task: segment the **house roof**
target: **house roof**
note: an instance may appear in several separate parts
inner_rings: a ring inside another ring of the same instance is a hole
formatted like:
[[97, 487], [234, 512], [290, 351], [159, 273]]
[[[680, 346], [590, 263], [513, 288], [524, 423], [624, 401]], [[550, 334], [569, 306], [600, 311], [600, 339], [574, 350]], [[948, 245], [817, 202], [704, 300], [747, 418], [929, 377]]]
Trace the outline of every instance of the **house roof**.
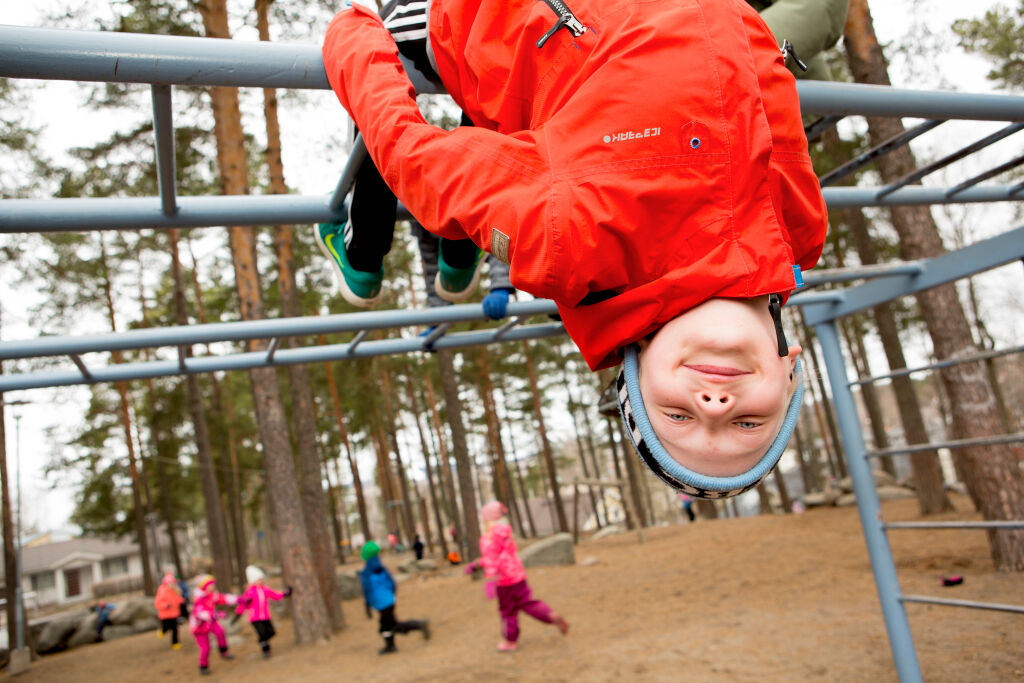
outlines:
[[37, 572], [56, 569], [76, 559], [91, 561], [99, 561], [131, 555], [138, 552], [137, 544], [124, 540], [116, 540], [88, 537], [81, 537], [65, 541], [22, 548], [22, 574], [27, 576]]

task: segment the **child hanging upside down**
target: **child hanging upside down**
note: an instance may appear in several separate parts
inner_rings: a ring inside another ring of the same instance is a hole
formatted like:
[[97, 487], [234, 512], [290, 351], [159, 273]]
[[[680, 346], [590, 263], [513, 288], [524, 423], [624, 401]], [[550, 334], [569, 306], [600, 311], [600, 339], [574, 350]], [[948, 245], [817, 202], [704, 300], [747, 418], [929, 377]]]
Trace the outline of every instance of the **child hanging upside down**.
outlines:
[[[509, 265], [514, 287], [556, 302], [564, 325], [593, 371], [623, 363], [618, 382], [620, 407], [635, 446], [647, 464], [666, 481], [694, 497], [726, 497], [751, 488], [773, 468], [789, 438], [802, 395], [797, 346], [787, 344], [781, 325], [781, 305], [820, 256], [826, 229], [825, 205], [810, 161], [794, 81], [778, 43], [757, 12], [741, 0], [679, 0], [668, 2], [573, 0], [562, 2], [433, 0], [425, 17], [422, 3], [392, 2], [381, 17], [360, 4], [339, 12], [327, 30], [322, 53], [330, 85], [359, 128], [381, 179], [426, 229], [442, 238], [438, 293], [455, 300], [476, 283], [482, 248]], [[390, 246], [391, 233], [361, 227], [355, 212], [347, 228], [316, 233], [349, 294], [371, 306], [384, 276], [380, 259]], [[416, 104], [415, 93], [398, 52], [442, 85], [475, 125], [446, 131], [426, 123]]]
[[519, 636], [518, 612], [522, 611], [544, 623], [554, 624], [564, 636], [568, 631], [569, 625], [562, 616], [552, 611], [548, 604], [534, 598], [526, 579], [525, 569], [518, 555], [511, 527], [505, 518], [508, 510], [500, 501], [492, 501], [481, 508], [481, 516], [484, 520], [485, 532], [480, 539], [481, 559], [466, 566], [466, 573], [472, 573], [481, 565], [488, 582], [488, 597], [497, 597], [502, 626], [502, 640], [497, 647], [498, 651], [507, 652], [516, 650]]

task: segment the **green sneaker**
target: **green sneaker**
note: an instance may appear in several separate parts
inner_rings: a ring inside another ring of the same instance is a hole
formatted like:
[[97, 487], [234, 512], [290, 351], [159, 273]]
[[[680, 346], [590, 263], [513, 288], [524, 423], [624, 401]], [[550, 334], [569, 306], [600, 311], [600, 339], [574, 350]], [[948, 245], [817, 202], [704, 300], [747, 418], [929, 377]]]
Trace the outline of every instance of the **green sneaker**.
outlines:
[[384, 272], [382, 268], [376, 272], [359, 271], [352, 267], [348, 261], [345, 249], [344, 236], [345, 223], [321, 223], [315, 227], [315, 237], [321, 251], [331, 262], [343, 299], [358, 307], [370, 308], [376, 304], [380, 297]]
[[471, 265], [464, 268], [454, 268], [445, 262], [443, 256], [443, 241], [442, 246], [439, 250], [438, 263], [438, 271], [434, 284], [436, 293], [443, 299], [453, 303], [461, 302], [470, 298], [478, 286], [483, 265], [486, 260], [486, 253], [476, 247], [476, 255]]

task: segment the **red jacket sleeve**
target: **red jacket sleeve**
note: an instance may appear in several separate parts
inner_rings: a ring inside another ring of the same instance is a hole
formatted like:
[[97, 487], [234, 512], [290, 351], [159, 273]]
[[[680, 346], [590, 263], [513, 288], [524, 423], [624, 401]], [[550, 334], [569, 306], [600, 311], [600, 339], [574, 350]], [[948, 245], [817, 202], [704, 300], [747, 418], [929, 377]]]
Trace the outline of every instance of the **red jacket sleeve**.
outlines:
[[352, 117], [363, 136], [368, 152], [394, 193], [425, 228], [441, 237], [455, 239], [470, 237], [482, 250], [491, 251], [491, 234], [494, 227], [510, 237], [511, 281], [516, 287], [540, 297], [558, 298], [554, 286], [551, 245], [558, 200], [551, 175], [543, 131], [534, 130], [503, 134], [471, 126], [448, 132], [426, 122], [416, 103], [414, 89], [399, 60], [397, 46], [377, 15], [365, 7], [357, 5], [338, 14], [329, 25], [322, 50], [328, 79], [339, 100]]

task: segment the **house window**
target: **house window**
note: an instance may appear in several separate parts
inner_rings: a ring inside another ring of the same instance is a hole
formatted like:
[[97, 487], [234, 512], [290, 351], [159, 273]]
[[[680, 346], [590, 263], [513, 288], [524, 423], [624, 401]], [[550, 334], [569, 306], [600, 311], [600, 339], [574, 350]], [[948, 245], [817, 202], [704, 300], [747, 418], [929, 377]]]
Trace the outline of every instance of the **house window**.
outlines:
[[66, 591], [66, 597], [76, 597], [81, 595], [81, 590], [80, 569], [69, 569], [64, 572]]
[[38, 593], [55, 587], [55, 576], [53, 572], [46, 572], [31, 575], [30, 580], [32, 590]]
[[113, 578], [126, 575], [128, 572], [128, 557], [121, 557], [119, 558], [113, 558], [105, 560], [103, 564], [103, 570], [104, 578]]

